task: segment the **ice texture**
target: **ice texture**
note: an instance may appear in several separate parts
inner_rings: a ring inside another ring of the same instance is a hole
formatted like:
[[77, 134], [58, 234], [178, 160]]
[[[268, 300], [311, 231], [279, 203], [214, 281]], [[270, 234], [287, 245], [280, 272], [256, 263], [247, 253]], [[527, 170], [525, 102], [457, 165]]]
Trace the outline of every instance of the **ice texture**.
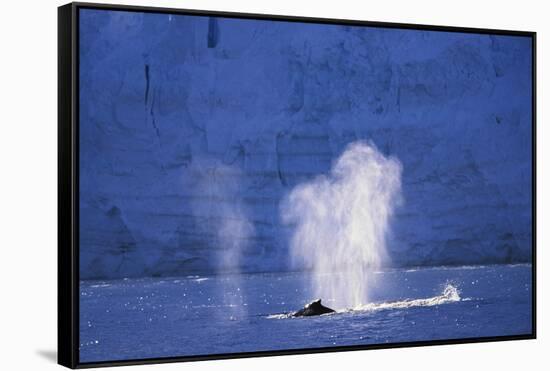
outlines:
[[[220, 225], [250, 225], [251, 232], [231, 237], [247, 239], [239, 247], [239, 271], [288, 271], [289, 227], [280, 220], [280, 201], [300, 184], [327, 173], [348, 144], [361, 140], [371, 141], [384, 155], [397, 158], [402, 164], [402, 205], [396, 209], [388, 242], [388, 266], [481, 264], [531, 261], [532, 227], [531, 39], [526, 37], [235, 19], [83, 9], [80, 14], [80, 271], [81, 279], [187, 275], [196, 272], [213, 273], [220, 270]], [[235, 269], [229, 261], [222, 271]]]

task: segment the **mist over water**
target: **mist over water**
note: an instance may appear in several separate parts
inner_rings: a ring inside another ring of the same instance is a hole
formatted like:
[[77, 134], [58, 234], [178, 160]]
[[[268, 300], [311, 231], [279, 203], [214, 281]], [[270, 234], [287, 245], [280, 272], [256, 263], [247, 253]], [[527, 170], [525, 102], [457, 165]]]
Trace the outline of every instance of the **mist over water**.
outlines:
[[223, 297], [224, 303], [229, 307], [230, 319], [238, 319], [246, 315], [246, 298], [244, 290], [242, 288], [241, 263], [249, 238], [254, 234], [254, 227], [247, 217], [243, 207], [237, 199], [231, 206], [227, 207], [222, 210], [223, 215], [217, 235], [220, 249], [218, 255], [218, 263], [219, 271], [223, 272], [229, 268], [230, 274], [224, 277]]
[[401, 200], [401, 181], [402, 165], [398, 159], [384, 156], [372, 143], [360, 141], [348, 145], [342, 155], [337, 159], [328, 175], [319, 176], [311, 181], [296, 186], [284, 200], [281, 210], [282, 221], [293, 227], [290, 248], [291, 263], [297, 268], [303, 268], [313, 270], [312, 289], [316, 298], [322, 298], [326, 304], [338, 308], [355, 308], [368, 303], [369, 286], [372, 282], [370, 273], [379, 267], [387, 257], [386, 242], [394, 209]]
[[207, 226], [208, 230], [213, 231], [214, 235], [212, 243], [215, 248], [213, 259], [215, 266], [215, 271], [223, 276], [221, 290], [219, 294], [223, 301], [223, 305], [228, 308], [227, 312], [230, 319], [239, 319], [246, 315], [246, 297], [242, 285], [242, 261], [250, 240], [256, 231], [249, 219], [247, 210], [242, 199], [242, 186], [240, 181], [242, 174], [239, 168], [218, 163], [201, 171], [202, 182], [200, 184], [201, 192], [206, 195], [207, 203], [203, 206], [203, 210], [195, 209], [201, 216], [206, 214], [208, 222]]

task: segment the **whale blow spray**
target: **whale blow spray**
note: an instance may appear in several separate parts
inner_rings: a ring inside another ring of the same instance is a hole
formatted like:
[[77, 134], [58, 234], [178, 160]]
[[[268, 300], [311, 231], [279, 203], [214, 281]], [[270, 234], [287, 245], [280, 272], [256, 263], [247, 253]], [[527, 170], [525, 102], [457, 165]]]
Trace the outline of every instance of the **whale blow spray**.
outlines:
[[397, 158], [383, 156], [372, 143], [359, 141], [349, 145], [333, 165], [329, 174], [320, 176], [308, 182], [296, 186], [284, 200], [281, 210], [282, 221], [294, 227], [290, 243], [291, 262], [294, 266], [308, 269], [313, 272], [312, 288], [316, 297], [326, 300], [338, 308], [351, 308], [366, 304], [368, 300], [369, 272], [379, 267], [386, 256], [386, 239], [389, 232], [390, 222], [396, 206], [401, 201], [401, 180], [402, 166]]
[[243, 194], [245, 190], [240, 180], [243, 176], [240, 168], [215, 162], [211, 163], [196, 161], [195, 175], [199, 180], [197, 187], [200, 196], [194, 204], [194, 214], [203, 221], [202, 232], [209, 236], [211, 248], [209, 257], [214, 264], [216, 273], [220, 275], [222, 284], [220, 288], [223, 305], [228, 308], [229, 319], [240, 319], [246, 317], [246, 293], [243, 286], [242, 274], [243, 261], [250, 246], [250, 241], [255, 234], [254, 226], [249, 217], [249, 212], [245, 204]]

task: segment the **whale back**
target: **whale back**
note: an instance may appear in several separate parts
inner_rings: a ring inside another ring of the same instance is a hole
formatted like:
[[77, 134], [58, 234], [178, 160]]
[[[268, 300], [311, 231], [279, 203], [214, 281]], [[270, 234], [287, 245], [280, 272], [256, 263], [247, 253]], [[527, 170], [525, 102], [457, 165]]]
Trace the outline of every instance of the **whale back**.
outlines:
[[317, 299], [307, 304], [304, 308], [297, 311], [293, 313], [294, 318], [295, 317], [306, 316], [312, 316], [335, 312], [334, 311], [334, 310], [330, 308], [326, 307], [321, 304], [321, 299]]

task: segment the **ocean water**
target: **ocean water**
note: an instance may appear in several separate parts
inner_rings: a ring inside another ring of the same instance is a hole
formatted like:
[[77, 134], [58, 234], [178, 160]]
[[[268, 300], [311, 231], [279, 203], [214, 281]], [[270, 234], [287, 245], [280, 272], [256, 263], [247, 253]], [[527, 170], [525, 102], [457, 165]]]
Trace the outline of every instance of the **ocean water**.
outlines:
[[[113, 281], [82, 281], [80, 285], [80, 362], [90, 362], [258, 351], [266, 351], [429, 340], [528, 334], [532, 329], [532, 304], [531, 265], [515, 265], [397, 269], [374, 272], [369, 279], [369, 303], [356, 308], [338, 308], [336, 313], [315, 317], [290, 318], [285, 314], [299, 309], [313, 299], [310, 288], [311, 273], [303, 272], [181, 277], [176, 278], [128, 279]], [[330, 298], [322, 298], [324, 305], [332, 307]]]

